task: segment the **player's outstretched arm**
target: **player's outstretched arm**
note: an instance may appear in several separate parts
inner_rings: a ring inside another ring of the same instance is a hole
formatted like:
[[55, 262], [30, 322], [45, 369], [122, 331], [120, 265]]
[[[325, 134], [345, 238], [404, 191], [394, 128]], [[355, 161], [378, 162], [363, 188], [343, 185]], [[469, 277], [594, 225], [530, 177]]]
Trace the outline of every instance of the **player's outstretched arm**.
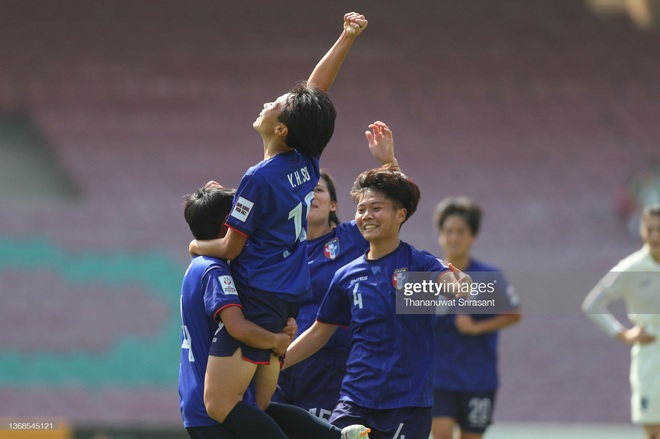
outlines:
[[400, 172], [402, 171], [394, 154], [394, 142], [392, 132], [388, 126], [383, 121], [377, 121], [369, 125], [370, 131], [366, 131], [365, 135], [367, 139], [369, 148], [372, 155], [382, 166], [384, 168]]
[[330, 324], [316, 321], [313, 325], [304, 332], [290, 345], [284, 362], [283, 369], [292, 366], [314, 354], [326, 344], [338, 326]]
[[364, 16], [355, 12], [351, 12], [344, 15], [344, 19], [343, 30], [338, 39], [316, 66], [309, 77], [307, 83], [327, 92], [334, 82], [346, 56], [357, 36], [367, 27], [368, 23]]
[[248, 237], [229, 228], [224, 238], [210, 240], [192, 240], [189, 246], [189, 253], [192, 255], [201, 255], [210, 256], [226, 260], [231, 260], [237, 257], [241, 252]]
[[247, 345], [259, 349], [271, 349], [278, 355], [283, 355], [294, 338], [286, 330], [290, 332], [291, 328], [286, 326], [283, 332], [273, 333], [250, 321], [246, 320], [240, 307], [236, 306], [229, 306], [220, 311], [220, 318], [230, 335], [237, 340], [242, 342]]

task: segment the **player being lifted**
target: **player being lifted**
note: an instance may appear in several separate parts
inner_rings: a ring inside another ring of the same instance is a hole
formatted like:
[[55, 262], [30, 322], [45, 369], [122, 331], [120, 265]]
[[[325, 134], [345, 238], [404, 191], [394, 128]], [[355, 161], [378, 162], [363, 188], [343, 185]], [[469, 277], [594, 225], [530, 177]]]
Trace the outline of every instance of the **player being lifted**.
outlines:
[[[307, 216], [314, 189], [319, 179], [319, 158], [333, 134], [336, 111], [325, 91], [330, 88], [354, 40], [368, 24], [365, 17], [355, 12], [344, 15], [344, 28], [339, 38], [317, 65], [306, 83], [299, 83], [289, 92], [266, 104], [252, 126], [263, 138], [264, 160], [248, 170], [239, 184], [232, 212], [227, 221], [229, 230], [223, 239], [211, 241], [192, 241], [190, 247], [191, 253], [209, 255], [232, 261], [232, 272], [247, 319], [273, 332], [280, 332], [289, 317], [297, 315], [297, 303], [310, 289], [310, 278], [307, 263], [306, 234]], [[266, 408], [276, 387], [280, 367], [278, 359], [270, 350], [258, 350], [238, 342], [225, 331], [220, 331], [212, 342], [205, 383], [205, 405], [210, 415], [242, 438], [280, 438], [271, 419], [259, 410], [241, 401], [250, 382], [254, 381], [256, 402], [262, 410]], [[346, 428], [343, 437], [357, 437], [367, 429], [361, 426]]]

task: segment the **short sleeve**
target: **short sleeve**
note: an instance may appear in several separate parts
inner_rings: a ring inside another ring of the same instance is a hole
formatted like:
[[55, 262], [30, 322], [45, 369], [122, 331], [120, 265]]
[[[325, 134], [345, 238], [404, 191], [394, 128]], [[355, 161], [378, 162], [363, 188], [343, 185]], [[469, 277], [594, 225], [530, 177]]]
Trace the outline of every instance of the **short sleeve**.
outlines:
[[266, 185], [258, 183], [261, 181], [254, 175], [246, 174], [242, 179], [237, 190], [231, 212], [227, 219], [226, 224], [237, 231], [246, 236], [252, 235], [259, 226], [261, 217], [267, 209], [266, 201], [268, 197], [264, 194], [267, 190]]
[[335, 274], [317, 314], [317, 320], [323, 323], [333, 324], [341, 326], [349, 326], [351, 322], [352, 318], [350, 306], [350, 302], [347, 295], [341, 286], [341, 282], [337, 274]]
[[502, 272], [494, 272], [494, 278], [496, 281], [496, 303], [503, 305], [499, 307], [501, 312], [510, 312], [520, 307], [520, 298], [514, 286], [510, 284]]
[[242, 306], [232, 277], [229, 272], [216, 267], [208, 270], [203, 277], [202, 286], [204, 293], [204, 300], [205, 310], [207, 314], [216, 321], [220, 321], [219, 312], [223, 309], [230, 306]]

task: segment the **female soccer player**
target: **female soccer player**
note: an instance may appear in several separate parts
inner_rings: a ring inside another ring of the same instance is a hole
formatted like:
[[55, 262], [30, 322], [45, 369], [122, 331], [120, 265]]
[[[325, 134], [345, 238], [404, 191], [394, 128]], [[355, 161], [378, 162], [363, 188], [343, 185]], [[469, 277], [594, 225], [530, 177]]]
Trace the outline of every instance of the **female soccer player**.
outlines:
[[[297, 315], [297, 302], [310, 290], [310, 278], [307, 263], [306, 236], [307, 214], [319, 176], [319, 158], [333, 133], [336, 114], [333, 104], [325, 93], [332, 84], [355, 38], [368, 25], [365, 17], [355, 12], [344, 15], [344, 28], [339, 38], [317, 65], [306, 83], [299, 83], [288, 93], [265, 105], [253, 126], [263, 139], [264, 160], [248, 170], [239, 184], [232, 211], [226, 223], [230, 230], [223, 239], [211, 241], [192, 241], [190, 247], [191, 253], [213, 256], [232, 261], [232, 272], [247, 319], [273, 332], [280, 332], [289, 317]], [[276, 387], [280, 366], [276, 356], [269, 350], [254, 349], [237, 341], [223, 330], [215, 338], [211, 347], [205, 382], [205, 402], [208, 414], [242, 438], [280, 438], [271, 419], [261, 411], [241, 402], [250, 381], [254, 382], [256, 402], [261, 409], [266, 408]]]
[[492, 312], [475, 314], [449, 314], [437, 316], [435, 326], [435, 354], [433, 381], [434, 392], [433, 423], [432, 429], [433, 439], [452, 439], [455, 425], [460, 426], [460, 439], [480, 439], [491, 422], [496, 392], [498, 387], [497, 358], [498, 331], [519, 321], [521, 317], [518, 307], [518, 296], [498, 269], [474, 259], [471, 254], [471, 249], [480, 227], [482, 211], [477, 204], [465, 197], [444, 199], [437, 205], [434, 221], [438, 231], [439, 241], [444, 253], [444, 260], [470, 275], [473, 281], [491, 282], [495, 290], [487, 295], [496, 298], [498, 305]]
[[[235, 338], [252, 347], [273, 350], [278, 353], [284, 353], [296, 332], [294, 321], [277, 335], [245, 319], [231, 274], [229, 265], [226, 261], [210, 257], [198, 256], [193, 258], [183, 278], [180, 301], [182, 327], [179, 381], [180, 408], [184, 425], [191, 439], [223, 439], [236, 438], [227, 429], [208, 415], [204, 403], [203, 393], [208, 354], [214, 334], [218, 329], [218, 322]], [[194, 237], [198, 239], [212, 239], [224, 236], [227, 229], [223, 224], [232, 207], [235, 190], [223, 188], [214, 181], [185, 197], [184, 216]]]
[[[315, 189], [308, 219], [307, 241], [312, 288], [311, 294], [299, 303], [299, 313], [297, 319], [298, 328], [301, 333], [312, 325], [335, 272], [344, 265], [363, 255], [369, 247], [369, 243], [363, 238], [354, 220], [342, 224], [337, 214], [337, 195], [334, 182], [328, 173], [322, 169], [320, 180]], [[339, 328], [321, 350], [302, 362], [280, 373], [278, 388], [273, 400], [292, 404], [308, 410], [323, 419], [328, 419], [338, 400], [340, 387], [346, 371], [346, 365], [350, 348], [351, 334], [347, 328]], [[394, 155], [394, 145], [391, 132], [385, 123], [377, 121], [369, 126], [370, 130], [365, 133], [372, 156], [388, 169], [399, 170], [398, 163]]]
[[[642, 248], [622, 260], [607, 274], [600, 281], [587, 296], [583, 304], [583, 311], [602, 329], [616, 339], [632, 346], [630, 376], [632, 392], [631, 401], [632, 422], [643, 425], [646, 439], [660, 439], [660, 357], [660, 347], [657, 338], [660, 333], [660, 256], [660, 203], [643, 208], [640, 234], [644, 244]], [[607, 308], [608, 304], [621, 298], [626, 304], [629, 319], [635, 326], [627, 329], [615, 318]]]
[[301, 361], [322, 347], [329, 339], [337, 326], [351, 326], [353, 337], [346, 373], [340, 392], [340, 399], [329, 420], [339, 427], [356, 423], [367, 425], [371, 428], [370, 438], [381, 439], [404, 436], [408, 439], [427, 439], [431, 429], [431, 366], [433, 359], [433, 315], [396, 314], [396, 291], [402, 286], [399, 281], [406, 272], [432, 272], [443, 273], [439, 280], [449, 283], [469, 284], [470, 279], [450, 265], [450, 270], [431, 254], [417, 250], [399, 239], [400, 227], [416, 210], [420, 195], [417, 185], [400, 172], [383, 169], [375, 169], [359, 174], [351, 192], [357, 207], [355, 221], [362, 235], [369, 243], [369, 249], [364, 255], [343, 267], [334, 276], [315, 323], [290, 345], [285, 362], [285, 368]]

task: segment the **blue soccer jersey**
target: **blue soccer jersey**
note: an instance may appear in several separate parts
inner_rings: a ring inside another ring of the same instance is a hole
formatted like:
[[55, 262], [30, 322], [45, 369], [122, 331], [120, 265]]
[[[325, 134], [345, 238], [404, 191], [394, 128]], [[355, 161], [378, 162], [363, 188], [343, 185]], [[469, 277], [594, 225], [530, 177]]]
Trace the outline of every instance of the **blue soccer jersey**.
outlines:
[[179, 390], [181, 412], [185, 428], [217, 425], [217, 422], [208, 416], [203, 400], [204, 380], [212, 337], [218, 327], [219, 311], [230, 306], [240, 306], [240, 301], [227, 263], [221, 260], [204, 256], [196, 256], [192, 261], [184, 277], [181, 290], [180, 305], [182, 323], [181, 348], [181, 355], [179, 373]]
[[[288, 403], [307, 409], [319, 417], [327, 419], [336, 405], [342, 380], [344, 376], [352, 337], [350, 329], [339, 327], [321, 350], [305, 360], [281, 372], [279, 377], [278, 388], [273, 398], [274, 401]], [[309, 264], [312, 286], [312, 293], [304, 298], [299, 304], [299, 311], [297, 319], [298, 334], [302, 333], [314, 323], [319, 309], [334, 275], [338, 269], [364, 254], [370, 244], [363, 238], [355, 221], [340, 224], [330, 232], [322, 236], [308, 241]]]
[[383, 258], [371, 261], [364, 255], [338, 270], [318, 313], [318, 321], [338, 325], [351, 326], [353, 337], [346, 373], [340, 393], [340, 400], [353, 402], [361, 407], [373, 409], [393, 409], [407, 407], [432, 407], [433, 321], [435, 315], [412, 315], [396, 313], [396, 300], [397, 288], [402, 288], [405, 272], [441, 272], [447, 270], [440, 260], [426, 252], [418, 250], [402, 241], [397, 249]]
[[[298, 332], [300, 334], [310, 327], [315, 321], [320, 305], [324, 298], [333, 277], [340, 268], [364, 254], [369, 247], [369, 243], [362, 236], [354, 220], [349, 222], [340, 224], [331, 232], [321, 237], [308, 241], [308, 251], [309, 255], [308, 264], [310, 270], [312, 287], [312, 293], [299, 303], [299, 313], [297, 318]], [[349, 351], [351, 337], [349, 331], [343, 328], [339, 328], [330, 340], [322, 349], [326, 351], [338, 350]]]
[[[455, 325], [455, 314], [437, 316], [435, 326], [435, 349], [436, 355], [434, 365], [433, 384], [434, 388], [453, 391], [464, 391], [468, 392], [496, 390], [499, 386], [497, 368], [497, 353], [498, 335], [497, 331], [479, 335], [472, 335], [460, 334]], [[468, 267], [463, 271], [472, 276], [474, 282], [479, 280], [479, 274], [484, 273], [484, 281], [492, 282], [495, 287], [494, 296], [497, 303], [507, 303], [510, 310], [516, 309], [519, 301], [514, 289], [510, 286], [501, 272], [498, 268], [471, 259]], [[472, 318], [477, 321], [493, 317], [497, 314], [471, 314]]]
[[311, 288], [307, 257], [308, 258], [306, 237], [307, 217], [316, 186], [320, 177], [318, 157], [310, 157], [295, 151], [281, 153], [250, 168], [241, 180], [235, 196], [233, 208], [227, 220], [227, 225], [248, 238], [241, 253], [232, 263], [232, 271], [237, 282], [260, 290], [272, 292], [285, 301], [298, 302]]

